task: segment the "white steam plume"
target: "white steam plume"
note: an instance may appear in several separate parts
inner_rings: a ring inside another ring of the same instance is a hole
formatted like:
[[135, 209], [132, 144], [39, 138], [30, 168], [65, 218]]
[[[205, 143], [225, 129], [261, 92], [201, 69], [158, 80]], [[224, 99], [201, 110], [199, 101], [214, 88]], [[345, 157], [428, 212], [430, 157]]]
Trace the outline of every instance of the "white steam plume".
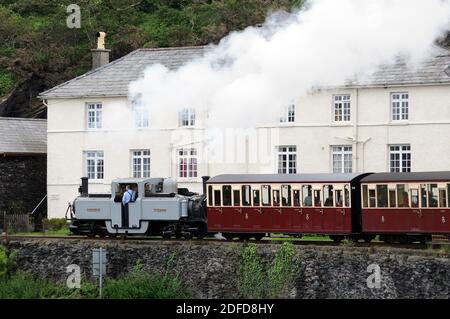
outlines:
[[181, 108], [190, 107], [200, 111], [207, 110], [208, 118], [205, 124], [209, 127], [252, 127], [256, 125], [273, 124], [279, 118], [282, 108], [296, 98], [303, 96], [313, 87], [343, 85], [349, 78], [366, 76], [375, 70], [377, 65], [393, 62], [397, 56], [407, 57], [412, 64], [426, 57], [436, 39], [450, 28], [450, 0], [310, 0], [303, 10], [293, 13], [280, 12], [270, 15], [262, 27], [250, 27], [240, 32], [233, 32], [216, 45], [211, 45], [208, 52], [204, 57], [186, 64], [174, 72], [161, 65], [148, 66], [144, 77], [130, 84], [130, 98], [140, 94], [143, 102], [150, 110], [153, 127]]

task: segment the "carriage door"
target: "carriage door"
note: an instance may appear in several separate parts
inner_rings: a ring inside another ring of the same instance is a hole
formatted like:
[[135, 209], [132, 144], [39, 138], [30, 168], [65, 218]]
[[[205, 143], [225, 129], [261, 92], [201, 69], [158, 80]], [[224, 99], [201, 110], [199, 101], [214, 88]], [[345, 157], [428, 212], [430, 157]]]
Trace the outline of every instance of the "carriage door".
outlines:
[[335, 220], [335, 229], [337, 232], [342, 231], [344, 230], [345, 222], [346, 211], [344, 201], [344, 190], [341, 185], [335, 185], [334, 192], [335, 197], [334, 195], [335, 208], [334, 212]]
[[143, 189], [138, 189], [138, 184], [133, 184], [131, 185], [134, 191], [134, 197], [130, 203], [128, 205], [128, 211], [129, 215], [128, 220], [128, 227], [137, 229], [141, 227], [140, 223], [142, 218], [141, 214], [142, 200], [142, 194]]
[[[420, 231], [427, 221], [423, 213], [424, 213], [420, 204], [420, 184], [410, 184], [410, 207], [411, 209], [409, 215], [410, 223], [408, 226], [411, 232], [416, 232]], [[426, 200], [423, 204], [425, 204], [423, 208], [426, 208]]]
[[122, 198], [123, 190], [120, 184], [113, 184], [113, 188], [114, 198], [112, 199], [111, 206], [111, 224], [112, 228], [122, 228]]

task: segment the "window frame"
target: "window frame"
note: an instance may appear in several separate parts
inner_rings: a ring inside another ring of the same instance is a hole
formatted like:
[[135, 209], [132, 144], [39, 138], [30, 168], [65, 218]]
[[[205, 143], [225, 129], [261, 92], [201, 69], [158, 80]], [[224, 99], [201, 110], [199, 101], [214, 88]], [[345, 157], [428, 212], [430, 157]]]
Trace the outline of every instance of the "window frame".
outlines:
[[[388, 171], [391, 172], [411, 172], [412, 164], [412, 151], [411, 144], [389, 144], [388, 147], [388, 166], [389, 164]], [[392, 160], [392, 155], [399, 155], [399, 156], [398, 160], [396, 159]], [[398, 161], [398, 167], [397, 166], [393, 166], [392, 163]], [[409, 155], [409, 158], [404, 159], [403, 156], [405, 155]], [[409, 165], [404, 165], [404, 161], [409, 162]], [[400, 148], [397, 150], [393, 150], [391, 149], [396, 147]], [[408, 147], [409, 149], [404, 151], [403, 147]]]
[[[104, 151], [98, 150], [90, 150], [86, 151], [83, 151], [84, 163], [84, 168], [85, 176], [87, 176], [90, 180], [95, 181], [102, 181], [104, 180], [105, 170], [105, 160]], [[94, 161], [94, 169], [93, 173], [95, 177], [91, 177], [89, 170], [89, 160]], [[95, 154], [94, 156], [90, 156], [90, 153]], [[99, 167], [102, 167], [101, 171], [99, 171]], [[100, 166], [99, 161], [102, 161], [101, 165]], [[101, 178], [99, 178], [99, 174], [101, 174]]]
[[179, 127], [195, 127], [196, 123], [196, 112], [195, 108], [184, 108], [179, 111]]
[[[293, 174], [297, 174], [297, 145], [281, 145], [276, 148], [277, 152], [276, 153], [276, 165], [277, 173], [287, 175]], [[280, 162], [280, 156], [286, 157]], [[284, 166], [279, 166], [283, 164], [281, 163], [285, 163]], [[290, 159], [292, 155], [293, 159]], [[294, 164], [291, 166], [292, 162]]]
[[[194, 180], [198, 178], [199, 169], [198, 168], [198, 153], [196, 148], [182, 148], [177, 150], [177, 175], [178, 179], [185, 180]], [[186, 161], [185, 163], [182, 163], [182, 159]], [[182, 172], [186, 172], [183, 175]]]
[[[332, 99], [333, 100], [332, 115], [333, 123], [338, 124], [348, 124], [352, 122], [352, 112], [351, 93], [345, 93], [343, 94], [333, 94]], [[348, 100], [343, 98], [348, 97]]]
[[280, 124], [291, 124], [295, 123], [296, 110], [296, 106], [295, 103], [291, 103], [284, 108], [284, 112], [283, 116], [280, 117]]
[[[395, 122], [396, 123], [401, 122], [405, 122], [409, 121], [409, 92], [391, 92], [390, 95], [390, 110], [391, 110], [390, 114], [390, 118], [391, 122]], [[394, 95], [399, 95], [399, 98], [395, 98]], [[398, 103], [398, 106], [394, 106], [394, 103]], [[402, 104], [406, 102], [406, 107]], [[398, 108], [398, 113], [394, 111]], [[402, 96], [407, 95], [406, 99]]]
[[[338, 174], [353, 173], [353, 145], [330, 145], [331, 165], [331, 172]], [[340, 171], [336, 170], [335, 163], [340, 163]], [[335, 160], [335, 156], [340, 156], [340, 160]], [[348, 155], [350, 155], [350, 160], [348, 160]], [[351, 165], [347, 166], [346, 167], [346, 163]]]
[[[103, 103], [101, 102], [86, 102], [86, 126], [87, 130], [98, 130], [103, 128]], [[93, 113], [93, 118], [94, 120], [92, 122], [90, 121], [91, 117], [91, 113]], [[93, 109], [91, 109], [91, 106], [93, 106]], [[92, 125], [91, 127], [91, 123], [93, 123]]]
[[[134, 149], [136, 150], [131, 150], [131, 176], [133, 176], [133, 178], [149, 178], [151, 175], [151, 150], [149, 149]], [[139, 159], [140, 161], [140, 172], [139, 176], [137, 176], [135, 170], [135, 166], [138, 164], [135, 164], [135, 159]], [[148, 158], [148, 175], [144, 174], [144, 169], [145, 165], [144, 163]], [[135, 153], [138, 153], [139, 151], [140, 155], [136, 155]], [[148, 155], [143, 153], [148, 152]]]

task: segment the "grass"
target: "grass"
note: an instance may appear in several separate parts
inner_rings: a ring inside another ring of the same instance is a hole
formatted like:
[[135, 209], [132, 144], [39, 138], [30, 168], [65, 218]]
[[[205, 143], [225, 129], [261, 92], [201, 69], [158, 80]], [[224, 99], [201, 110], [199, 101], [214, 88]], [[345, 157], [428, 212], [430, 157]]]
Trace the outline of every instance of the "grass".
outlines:
[[[7, 250], [6, 248], [0, 245], [0, 299], [92, 299], [99, 298], [99, 292], [98, 283], [82, 279], [80, 289], [69, 289], [64, 281], [55, 282], [24, 271], [20, 271], [14, 272], [15, 264], [15, 253]], [[108, 299], [166, 299], [189, 298], [192, 293], [187, 289], [178, 273], [173, 272], [172, 264], [174, 259], [175, 254], [172, 254], [166, 264], [166, 268], [163, 273], [155, 272], [150, 273], [143, 270], [142, 263], [138, 262], [134, 270], [117, 278], [105, 278], [103, 293], [103, 298]]]
[[20, 232], [14, 233], [11, 235], [24, 236], [67, 236], [71, 234], [69, 229], [67, 228], [63, 228], [65, 229], [53, 230], [49, 230], [45, 232]]

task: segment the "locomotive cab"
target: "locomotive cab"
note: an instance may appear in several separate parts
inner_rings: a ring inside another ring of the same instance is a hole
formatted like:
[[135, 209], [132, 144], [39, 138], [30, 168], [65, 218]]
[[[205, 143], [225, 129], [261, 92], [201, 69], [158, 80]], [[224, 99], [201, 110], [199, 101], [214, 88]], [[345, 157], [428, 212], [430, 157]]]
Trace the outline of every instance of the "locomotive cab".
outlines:
[[[76, 215], [72, 221], [71, 230], [73, 234], [102, 235], [150, 235], [176, 236], [181, 235], [187, 237], [200, 234], [206, 234], [206, 209], [204, 203], [204, 196], [192, 193], [187, 196], [178, 193], [177, 183], [169, 178], [136, 178], [116, 179], [111, 182], [111, 194], [89, 194], [87, 179], [83, 178], [80, 190], [81, 195], [74, 200], [73, 208]], [[129, 203], [123, 204], [124, 194], [128, 191], [130, 195]]]

